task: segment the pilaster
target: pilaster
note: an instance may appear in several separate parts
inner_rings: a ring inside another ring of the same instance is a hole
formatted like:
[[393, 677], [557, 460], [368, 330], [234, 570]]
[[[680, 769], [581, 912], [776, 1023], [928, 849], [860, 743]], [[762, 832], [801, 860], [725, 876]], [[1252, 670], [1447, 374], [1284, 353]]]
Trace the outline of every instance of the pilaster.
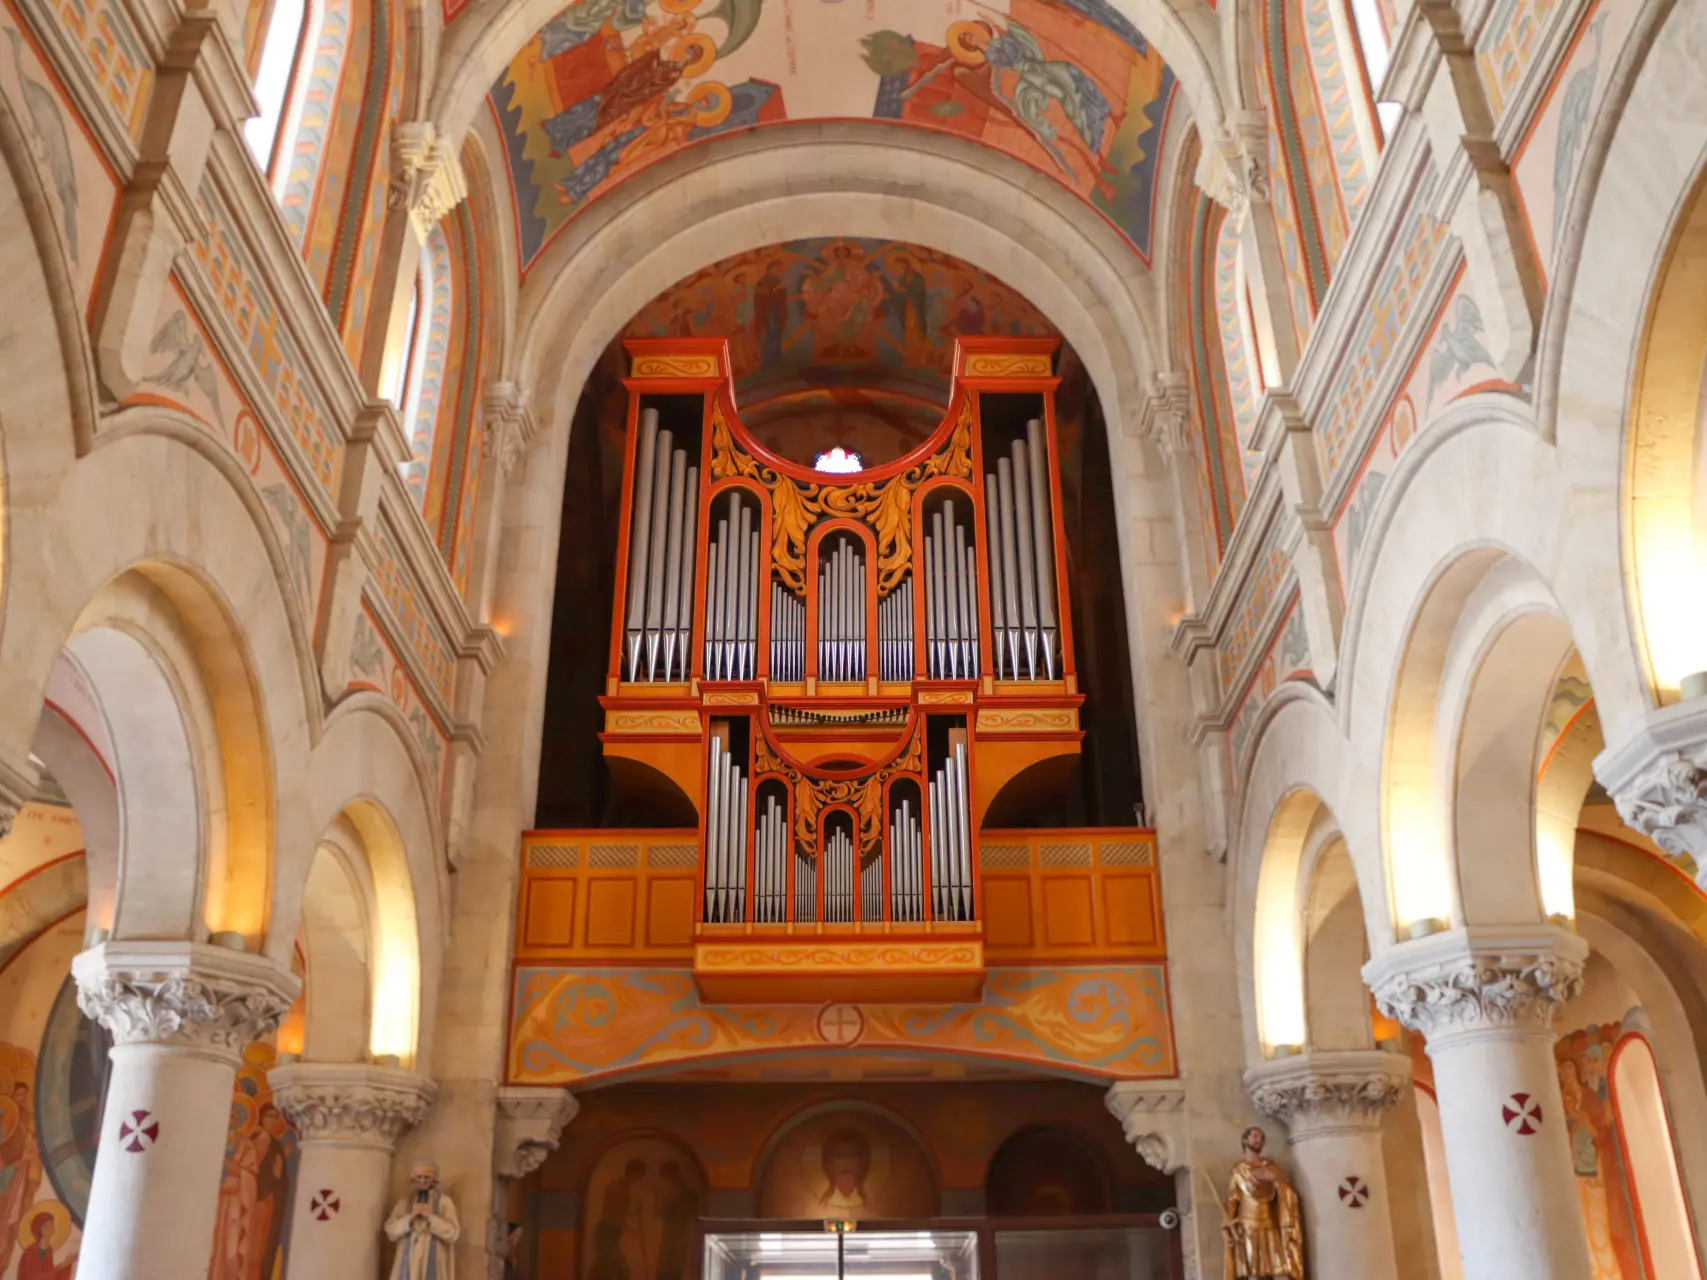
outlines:
[[1293, 558], [1313, 674], [1318, 684], [1330, 690], [1335, 681], [1344, 614], [1332, 525], [1323, 510], [1323, 490], [1318, 451], [1312, 430], [1295, 400], [1284, 392], [1268, 393], [1283, 426], [1275, 449], [1277, 469], [1285, 499], [1299, 522], [1303, 536]]

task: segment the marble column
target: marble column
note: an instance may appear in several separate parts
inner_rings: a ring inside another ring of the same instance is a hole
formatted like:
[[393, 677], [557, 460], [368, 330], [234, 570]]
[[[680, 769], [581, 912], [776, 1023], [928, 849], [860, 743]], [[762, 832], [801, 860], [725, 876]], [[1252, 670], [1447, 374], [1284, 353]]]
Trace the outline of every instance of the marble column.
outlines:
[[287, 1280], [371, 1280], [382, 1273], [382, 1227], [389, 1205], [391, 1167], [397, 1139], [423, 1117], [437, 1089], [432, 1081], [402, 1069], [363, 1064], [293, 1063], [277, 1066], [268, 1074], [276, 1104], [298, 1132], [299, 1154], [289, 1240]]
[[1263, 1062], [1245, 1072], [1245, 1084], [1256, 1107], [1286, 1126], [1305, 1220], [1305, 1238], [1311, 1276], [1318, 1280], [1396, 1280], [1398, 1271], [1382, 1143], [1383, 1116], [1398, 1101], [1412, 1074], [1408, 1059], [1379, 1051], [1316, 1052]]
[[1580, 991], [1587, 944], [1571, 932], [1549, 925], [1462, 928], [1395, 945], [1366, 965], [1363, 973], [1383, 1012], [1425, 1036], [1432, 1065], [1465, 1280], [1591, 1280], [1592, 1270], [1565, 1124], [1550, 1027], [1557, 1010]]
[[487, 1235], [488, 1280], [503, 1280], [505, 1262], [509, 1248], [508, 1218], [510, 1184], [534, 1173], [558, 1146], [564, 1128], [578, 1112], [579, 1103], [566, 1089], [543, 1087], [505, 1087], [498, 1089], [496, 1127], [493, 1158], [494, 1184], [491, 1215]]
[[77, 1272], [81, 1280], [176, 1280], [205, 1275], [209, 1266], [235, 1074], [243, 1047], [274, 1032], [299, 990], [299, 980], [270, 959], [203, 944], [167, 941], [105, 942], [75, 957], [72, 966], [81, 1011], [107, 1029], [113, 1040], [105, 1105]]

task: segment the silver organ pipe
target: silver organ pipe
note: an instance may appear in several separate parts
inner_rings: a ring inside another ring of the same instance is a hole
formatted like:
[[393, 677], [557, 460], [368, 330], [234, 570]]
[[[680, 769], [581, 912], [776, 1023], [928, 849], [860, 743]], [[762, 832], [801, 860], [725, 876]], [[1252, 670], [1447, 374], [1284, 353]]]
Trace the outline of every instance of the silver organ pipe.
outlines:
[[854, 851], [851, 837], [846, 829], [838, 825], [828, 832], [824, 842], [824, 921], [829, 922], [849, 922], [853, 921], [853, 875]]
[[890, 916], [893, 921], [912, 922], [922, 920], [922, 906], [919, 889], [921, 884], [919, 815], [913, 811], [910, 797], [903, 797], [898, 806], [891, 811], [890, 838]]
[[781, 681], [799, 681], [804, 679], [805, 653], [805, 603], [780, 582], [772, 581], [771, 655], [770, 678]]
[[909, 681], [914, 675], [912, 579], [907, 577], [897, 584], [887, 597], [879, 601], [880, 663], [880, 679], [887, 681]]
[[973, 900], [971, 876], [971, 850], [965, 742], [961, 740], [952, 742], [948, 755], [929, 779], [932, 884], [931, 893], [933, 919], [961, 921], [973, 919]]
[[840, 538], [827, 556], [820, 548], [818, 679], [828, 682], [864, 681], [866, 676], [865, 578], [861, 544], [850, 538]]
[[[964, 518], [957, 513], [954, 499], [948, 499], [933, 516], [925, 540], [925, 560], [929, 567], [930, 597], [927, 603], [927, 658], [931, 679], [975, 679], [978, 671], [978, 605], [975, 574], [976, 552], [968, 527], [969, 514]], [[960, 513], [970, 513], [963, 502]]]
[[1055, 679], [1058, 657], [1059, 630], [1054, 565], [1054, 540], [1042, 422], [1034, 419], [1027, 426], [1028, 439], [1014, 441], [1008, 457], [997, 457], [995, 476], [986, 475], [987, 515], [990, 521], [991, 617], [995, 629], [994, 644], [997, 677], [1015, 680]]
[[692, 610], [695, 516], [698, 498], [698, 468], [687, 466], [687, 451], [675, 448], [672, 432], [658, 429], [658, 411], [649, 408], [641, 412], [629, 554], [625, 646], [627, 680], [651, 682], [688, 679], [687, 637]]
[[747, 861], [747, 809], [748, 781], [742, 768], [720, 738], [712, 738], [707, 783], [705, 875], [705, 919], [716, 924], [744, 920]]
[[883, 917], [883, 860], [881, 848], [862, 864], [860, 872], [860, 912], [859, 919], [863, 922], [881, 921]]
[[785, 807], [773, 793], [764, 796], [764, 806], [757, 819], [754, 864], [754, 920], [763, 923], [780, 923], [786, 919], [787, 847], [788, 832]]
[[795, 886], [794, 899], [794, 921], [799, 922], [814, 922], [816, 918], [817, 882], [817, 868], [813, 859], [807, 851], [796, 848], [794, 863]]
[[706, 621], [705, 678], [711, 681], [756, 679], [759, 532], [755, 527], [757, 511], [751, 499], [737, 488], [730, 493], [726, 516], [718, 517], [708, 556]]

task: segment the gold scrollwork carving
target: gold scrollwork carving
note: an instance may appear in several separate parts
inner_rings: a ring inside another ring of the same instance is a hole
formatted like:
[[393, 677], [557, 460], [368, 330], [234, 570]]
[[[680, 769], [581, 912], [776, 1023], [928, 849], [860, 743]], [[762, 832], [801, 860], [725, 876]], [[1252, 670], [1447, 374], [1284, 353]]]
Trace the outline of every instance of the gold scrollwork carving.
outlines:
[[606, 729], [610, 732], [649, 733], [697, 733], [700, 727], [698, 711], [690, 709], [677, 711], [611, 711], [607, 713]]
[[714, 355], [649, 355], [636, 357], [633, 364], [632, 378], [705, 378], [719, 376], [718, 361]]
[[979, 711], [977, 724], [980, 731], [1074, 729], [1077, 722], [1076, 712], [1070, 709], [1027, 709], [1003, 710], [984, 708]]
[[796, 844], [815, 855], [816, 843], [813, 837], [825, 808], [843, 803], [853, 809], [859, 820], [859, 846], [862, 850], [876, 847], [881, 839], [883, 816], [883, 788], [888, 779], [897, 773], [915, 773], [922, 767], [922, 719], [916, 723], [907, 747], [886, 765], [868, 775], [845, 779], [818, 779], [807, 777], [777, 754], [763, 734], [758, 735], [756, 750], [756, 774], [778, 774], [787, 778], [794, 796]]
[[1051, 357], [1047, 354], [1001, 353], [972, 353], [966, 359], [965, 370], [968, 377], [1039, 376], [1047, 377], [1052, 374]]
[[798, 595], [805, 596], [805, 546], [811, 526], [822, 516], [861, 520], [872, 528], [877, 546], [879, 597], [886, 596], [905, 578], [912, 560], [912, 498], [923, 482], [944, 476], [971, 477], [971, 409], [969, 401], [962, 408], [946, 447], [914, 467], [883, 482], [868, 482], [836, 487], [797, 482], [761, 465], [737, 448], [720, 406], [713, 407], [711, 472], [714, 479], [745, 475], [766, 487], [772, 498], [773, 539], [772, 562], [786, 586]]

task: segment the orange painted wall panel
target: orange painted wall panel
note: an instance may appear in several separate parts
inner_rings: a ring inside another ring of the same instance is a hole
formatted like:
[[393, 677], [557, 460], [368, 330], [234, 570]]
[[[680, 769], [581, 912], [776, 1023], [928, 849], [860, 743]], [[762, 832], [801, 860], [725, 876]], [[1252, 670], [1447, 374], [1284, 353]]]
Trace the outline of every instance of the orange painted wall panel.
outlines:
[[1044, 912], [1044, 944], [1050, 947], [1077, 947], [1094, 945], [1096, 941], [1092, 905], [1092, 884], [1089, 876], [1051, 878], [1043, 882]]
[[986, 946], [1012, 946], [1029, 947], [1033, 941], [1031, 886], [1028, 879], [996, 878], [987, 875], [984, 881], [984, 906]]
[[529, 882], [523, 936], [525, 946], [572, 946], [577, 882], [570, 880], [541, 878]]
[[1155, 879], [1150, 876], [1105, 876], [1102, 882], [1104, 912], [1109, 943], [1116, 946], [1155, 946], [1160, 939], [1160, 916]]
[[656, 879], [650, 882], [646, 942], [653, 948], [692, 945], [697, 885], [692, 878]]
[[630, 947], [635, 939], [636, 884], [632, 879], [602, 878], [590, 881], [588, 888], [588, 916], [586, 934], [586, 945], [600, 947]]

